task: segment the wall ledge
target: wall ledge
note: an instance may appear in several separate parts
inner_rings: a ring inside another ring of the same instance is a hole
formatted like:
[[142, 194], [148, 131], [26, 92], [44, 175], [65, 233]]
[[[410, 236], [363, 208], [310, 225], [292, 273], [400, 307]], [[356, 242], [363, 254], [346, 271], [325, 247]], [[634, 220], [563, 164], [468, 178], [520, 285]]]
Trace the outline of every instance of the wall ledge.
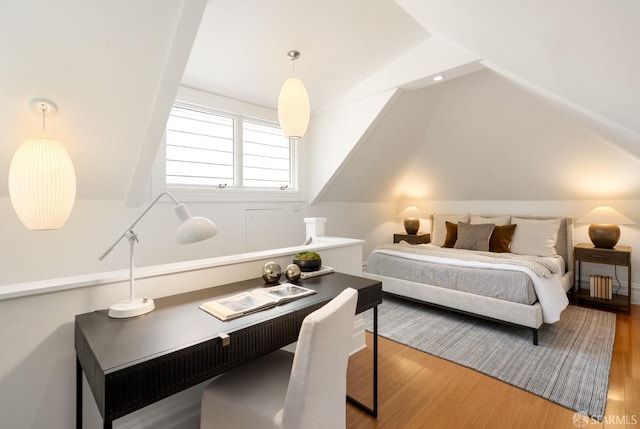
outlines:
[[[166, 275], [232, 265], [264, 259], [281, 257], [294, 254], [304, 250], [317, 250], [344, 247], [356, 244], [363, 244], [365, 240], [336, 237], [314, 237], [311, 243], [307, 245], [289, 247], [232, 255], [143, 267], [135, 267], [135, 278], [139, 279], [162, 276]], [[129, 269], [121, 270], [37, 281], [4, 285], [0, 285], [0, 301], [10, 299], [80, 288], [98, 286], [121, 282], [129, 280]]]

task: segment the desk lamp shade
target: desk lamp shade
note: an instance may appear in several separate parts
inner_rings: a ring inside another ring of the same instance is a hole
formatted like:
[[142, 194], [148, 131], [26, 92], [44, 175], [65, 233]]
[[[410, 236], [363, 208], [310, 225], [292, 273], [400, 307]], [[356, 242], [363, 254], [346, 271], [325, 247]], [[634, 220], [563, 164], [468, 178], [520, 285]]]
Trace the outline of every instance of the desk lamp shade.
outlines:
[[618, 225], [623, 224], [634, 224], [635, 222], [630, 219], [611, 207], [600, 205], [576, 221], [580, 223], [589, 223], [589, 235], [590, 239], [596, 248], [602, 248], [611, 249], [615, 247], [620, 237], [620, 229]]
[[398, 215], [399, 218], [404, 218], [404, 226], [407, 234], [417, 234], [420, 226], [419, 218], [424, 216], [418, 208], [414, 206], [409, 206], [402, 211]]
[[177, 244], [189, 244], [198, 242], [215, 236], [218, 232], [216, 227], [211, 220], [204, 217], [192, 217], [186, 206], [182, 203], [178, 203], [174, 210], [182, 223], [179, 228], [177, 234]]

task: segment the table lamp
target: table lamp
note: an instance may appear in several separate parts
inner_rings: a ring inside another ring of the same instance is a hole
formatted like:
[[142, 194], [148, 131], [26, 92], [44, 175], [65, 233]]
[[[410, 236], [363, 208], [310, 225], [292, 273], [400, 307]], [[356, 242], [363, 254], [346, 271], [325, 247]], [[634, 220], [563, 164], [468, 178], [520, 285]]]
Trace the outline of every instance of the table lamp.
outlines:
[[615, 247], [620, 237], [620, 231], [619, 224], [634, 224], [635, 222], [630, 219], [611, 207], [605, 206], [599, 206], [594, 209], [577, 220], [580, 223], [590, 223], [589, 230], [588, 229], [590, 239], [596, 248], [600, 248], [611, 249]]
[[409, 206], [399, 213], [397, 217], [400, 218], [404, 218], [404, 226], [407, 233], [412, 235], [417, 234], [420, 226], [419, 218], [424, 216], [418, 208], [414, 206]]
[[153, 299], [146, 298], [135, 298], [134, 277], [134, 246], [137, 241], [137, 236], [133, 230], [134, 227], [159, 200], [166, 195], [176, 204], [174, 210], [181, 222], [180, 226], [177, 233], [177, 244], [189, 244], [207, 239], [217, 234], [217, 229], [213, 223], [209, 219], [202, 217], [192, 217], [188, 209], [183, 203], [179, 203], [170, 193], [164, 192], [157, 197], [147, 208], [99, 258], [99, 260], [103, 260], [124, 237], [127, 236], [130, 247], [130, 270], [129, 274], [130, 292], [130, 296], [129, 300], [120, 302], [112, 305], [109, 309], [108, 315], [113, 318], [127, 318], [145, 314], [153, 310], [155, 307]]

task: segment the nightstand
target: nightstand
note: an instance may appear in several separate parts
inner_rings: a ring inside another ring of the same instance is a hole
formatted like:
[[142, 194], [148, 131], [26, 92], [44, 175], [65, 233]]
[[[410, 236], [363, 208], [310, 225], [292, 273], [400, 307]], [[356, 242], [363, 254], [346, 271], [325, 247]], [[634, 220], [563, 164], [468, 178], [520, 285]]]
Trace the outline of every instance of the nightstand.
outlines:
[[418, 244], [425, 244], [430, 243], [430, 234], [428, 233], [406, 234], [408, 233], [394, 233], [393, 237], [394, 243], [398, 243], [403, 240], [411, 244], [417, 245]]
[[[581, 243], [574, 246], [574, 272], [576, 276], [575, 283], [576, 300], [577, 304], [583, 303], [596, 306], [600, 306], [618, 310], [625, 311], [629, 314], [631, 313], [631, 247], [627, 246], [617, 246], [612, 249], [595, 248], [592, 244]], [[613, 293], [613, 299], [602, 299], [591, 297], [588, 289], [581, 289], [581, 262], [613, 265], [618, 266], [626, 266], [628, 271], [627, 278], [627, 296]]]

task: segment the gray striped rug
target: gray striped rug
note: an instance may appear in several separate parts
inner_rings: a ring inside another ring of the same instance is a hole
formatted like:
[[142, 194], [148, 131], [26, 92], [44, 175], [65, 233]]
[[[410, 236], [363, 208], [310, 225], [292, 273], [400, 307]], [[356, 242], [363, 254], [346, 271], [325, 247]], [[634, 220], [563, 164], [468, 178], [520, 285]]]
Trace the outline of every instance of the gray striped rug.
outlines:
[[[542, 397], [573, 410], [582, 412], [597, 418], [602, 418], [605, 409], [616, 320], [615, 314], [570, 305], [563, 313], [560, 321], [552, 325], [543, 325], [539, 330], [539, 346], [532, 345], [532, 335], [530, 330], [499, 324], [385, 295], [383, 303], [379, 307], [379, 334], [392, 340], [470, 368]], [[366, 328], [371, 331], [371, 312], [365, 312]]]

